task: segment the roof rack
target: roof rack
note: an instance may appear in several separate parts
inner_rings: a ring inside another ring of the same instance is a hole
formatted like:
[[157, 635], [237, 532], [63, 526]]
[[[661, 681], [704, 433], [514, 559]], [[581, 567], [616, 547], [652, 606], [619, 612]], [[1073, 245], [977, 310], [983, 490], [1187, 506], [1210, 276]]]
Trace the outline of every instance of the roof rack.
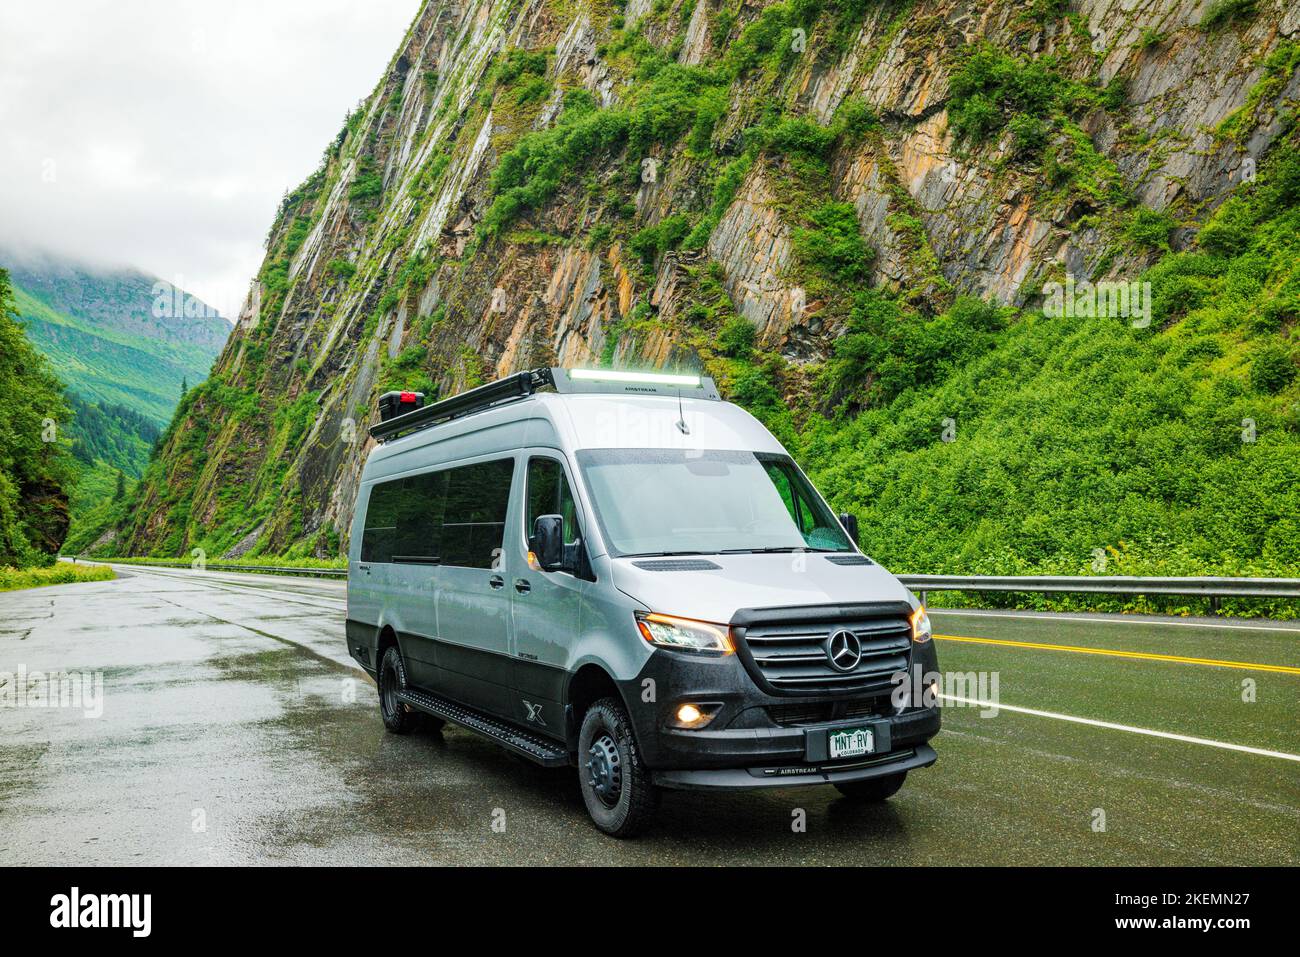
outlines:
[[370, 435], [381, 442], [403, 433], [430, 426], [463, 415], [482, 410], [502, 402], [523, 398], [534, 393], [539, 387], [552, 384], [551, 369], [541, 368], [519, 373], [472, 389], [468, 391], [378, 423], [370, 427]]
[[370, 429], [370, 434], [379, 442], [531, 395], [541, 388], [552, 385], [561, 394], [592, 393], [646, 395], [668, 395], [677, 397], [721, 400], [712, 378], [705, 376], [631, 372], [615, 370], [570, 370], [543, 367], [512, 375], [375, 424]]

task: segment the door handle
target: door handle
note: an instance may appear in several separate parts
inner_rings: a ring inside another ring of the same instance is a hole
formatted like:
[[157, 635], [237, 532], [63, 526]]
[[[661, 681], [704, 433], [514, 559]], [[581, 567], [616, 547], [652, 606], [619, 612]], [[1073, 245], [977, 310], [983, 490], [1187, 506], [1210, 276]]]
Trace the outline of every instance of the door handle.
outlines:
[[371, 569], [369, 565], [359, 564], [357, 567], [359, 571], [364, 571], [369, 576]]
[[521, 594], [525, 594], [531, 591], [531, 586], [528, 580], [521, 578], [515, 580], [514, 586], [516, 591]]
[[489, 580], [489, 585], [494, 589], [499, 589], [503, 587], [505, 582], [502, 576], [498, 575], [492, 575]]

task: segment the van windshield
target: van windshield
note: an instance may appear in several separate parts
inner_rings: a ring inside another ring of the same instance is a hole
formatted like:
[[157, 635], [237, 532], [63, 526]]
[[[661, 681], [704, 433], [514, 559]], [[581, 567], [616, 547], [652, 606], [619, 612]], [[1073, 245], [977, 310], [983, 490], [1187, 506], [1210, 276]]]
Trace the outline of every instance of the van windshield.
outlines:
[[662, 555], [811, 550], [848, 551], [852, 548], [840, 524], [788, 456], [756, 452], [643, 449], [579, 450], [578, 462], [593, 500], [596, 516], [611, 551], [616, 557]]

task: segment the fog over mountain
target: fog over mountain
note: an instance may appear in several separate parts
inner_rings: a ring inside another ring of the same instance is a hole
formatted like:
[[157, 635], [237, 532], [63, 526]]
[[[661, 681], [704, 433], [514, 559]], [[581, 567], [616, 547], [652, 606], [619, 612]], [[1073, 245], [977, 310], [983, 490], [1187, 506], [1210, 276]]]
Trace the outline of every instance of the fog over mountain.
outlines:
[[394, 44], [418, 9], [416, 0], [279, 0], [275, 3], [140, 0], [125, 5], [81, 0], [51, 0], [40, 4], [6, 4], [0, 7], [0, 124], [5, 138], [0, 160], [0, 244], [46, 249], [100, 266], [138, 268], [190, 290], [226, 315], [236, 315], [263, 254], [261, 245], [283, 194], [311, 171], [349, 108], [368, 95]]

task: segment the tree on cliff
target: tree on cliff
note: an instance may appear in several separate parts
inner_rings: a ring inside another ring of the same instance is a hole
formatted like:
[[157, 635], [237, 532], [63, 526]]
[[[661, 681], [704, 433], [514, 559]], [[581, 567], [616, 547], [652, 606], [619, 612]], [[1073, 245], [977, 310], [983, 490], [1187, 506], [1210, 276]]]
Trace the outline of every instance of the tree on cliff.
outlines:
[[70, 417], [61, 384], [49, 369], [46, 359], [31, 346], [15, 311], [8, 273], [0, 268], [0, 565], [50, 564], [65, 539], [68, 528], [68, 492], [75, 473], [72, 457], [60, 430]]

